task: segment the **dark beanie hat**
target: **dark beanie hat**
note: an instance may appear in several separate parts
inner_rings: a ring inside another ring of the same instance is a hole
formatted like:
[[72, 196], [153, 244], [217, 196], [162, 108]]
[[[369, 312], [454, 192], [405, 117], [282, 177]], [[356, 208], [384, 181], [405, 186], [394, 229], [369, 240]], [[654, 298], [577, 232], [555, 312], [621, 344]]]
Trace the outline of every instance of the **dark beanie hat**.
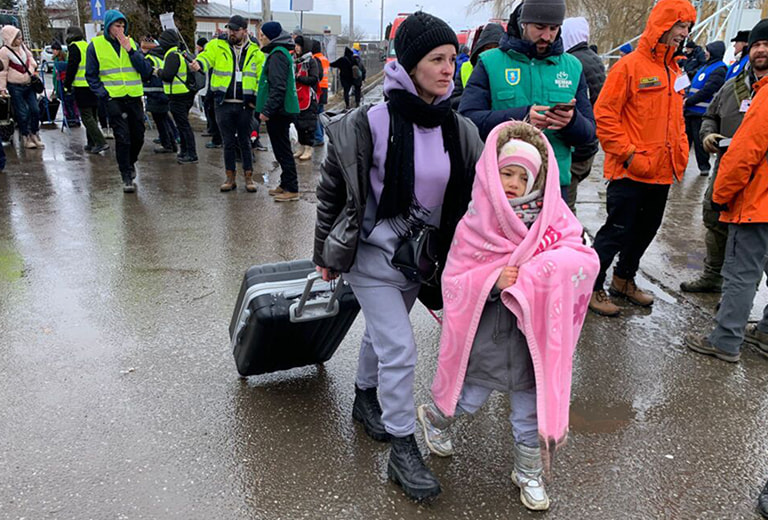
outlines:
[[768, 17], [758, 22], [753, 28], [750, 33], [748, 43], [750, 47], [755, 43], [759, 41], [768, 40]]
[[293, 39], [295, 44], [301, 46], [303, 51], [307, 51], [310, 49], [304, 49], [304, 43], [305, 45], [304, 37], [301, 35], [296, 35]]
[[269, 40], [273, 40], [279, 36], [282, 31], [282, 27], [280, 23], [275, 21], [265, 22], [261, 27], [261, 31]]
[[565, 0], [524, 0], [519, 19], [519, 23], [529, 23], [551, 25], [562, 25], [564, 20], [566, 11]]
[[453, 45], [458, 53], [458, 41], [455, 33], [446, 22], [430, 14], [419, 11], [405, 18], [396, 31], [394, 44], [396, 56], [399, 63], [406, 71], [411, 71], [425, 55], [437, 47], [447, 44]]
[[204, 37], [202, 37], [198, 39], [196, 43], [197, 45], [204, 48], [208, 42], [208, 40]]
[[51, 49], [54, 50], [62, 50], [62, 46], [60, 42], [56, 41], [54, 41], [51, 45]]

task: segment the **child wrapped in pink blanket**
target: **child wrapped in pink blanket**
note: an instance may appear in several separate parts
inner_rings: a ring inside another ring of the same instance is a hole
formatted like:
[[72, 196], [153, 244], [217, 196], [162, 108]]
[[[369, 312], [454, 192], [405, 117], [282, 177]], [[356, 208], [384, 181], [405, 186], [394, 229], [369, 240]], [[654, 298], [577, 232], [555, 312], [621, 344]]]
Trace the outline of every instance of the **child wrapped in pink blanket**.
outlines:
[[533, 126], [519, 122], [505, 122], [491, 131], [477, 167], [470, 206], [457, 228], [442, 279], [444, 315], [437, 371], [432, 387], [434, 403], [420, 406], [417, 413], [429, 447], [434, 454], [446, 456], [454, 452], [447, 429], [458, 415], [475, 413], [495, 389], [510, 394], [515, 442], [515, 469], [511, 479], [521, 490], [521, 499], [528, 509], [541, 510], [550, 507], [542, 475], [554, 449], [567, 437], [573, 353], [584, 321], [593, 285], [600, 266], [596, 253], [582, 242], [583, 228], [561, 197], [558, 168], [554, 153], [545, 136]]

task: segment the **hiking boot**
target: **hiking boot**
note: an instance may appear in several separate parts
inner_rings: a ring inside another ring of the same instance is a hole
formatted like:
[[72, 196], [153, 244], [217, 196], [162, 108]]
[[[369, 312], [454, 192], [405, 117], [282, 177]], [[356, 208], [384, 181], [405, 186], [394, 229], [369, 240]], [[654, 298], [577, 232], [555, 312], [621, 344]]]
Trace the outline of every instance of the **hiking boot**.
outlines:
[[312, 159], [313, 152], [313, 148], [310, 146], [305, 146], [304, 148], [304, 152], [300, 155], [298, 159], [301, 161], [308, 161]]
[[512, 481], [520, 490], [520, 499], [524, 506], [530, 510], [537, 511], [548, 510], [550, 502], [544, 486], [543, 473], [543, 466], [540, 447], [531, 448], [517, 442], [514, 447], [514, 470], [511, 476]]
[[403, 437], [392, 437], [388, 469], [388, 478], [401, 486], [408, 497], [416, 501], [421, 501], [435, 497], [441, 493], [441, 487], [437, 479], [424, 462], [413, 434]]
[[378, 400], [376, 387], [364, 390], [355, 386], [355, 397], [352, 414], [353, 419], [361, 423], [366, 434], [374, 440], [387, 443], [390, 439], [390, 435], [385, 429], [381, 419], [382, 411]]
[[237, 188], [235, 177], [236, 171], [226, 170], [226, 181], [220, 187], [220, 192], [227, 192], [233, 190]]
[[32, 136], [22, 136], [22, 138], [21, 142], [23, 147], [27, 149], [35, 149], [38, 147], [37, 146], [35, 142], [31, 137]]
[[722, 293], [722, 278], [719, 282], [709, 277], [702, 276], [694, 280], [687, 282], [680, 283], [680, 291], [694, 293]]
[[417, 418], [422, 427], [425, 441], [431, 453], [441, 457], [447, 457], [454, 454], [454, 449], [449, 434], [449, 429], [455, 419], [447, 417], [438, 409], [434, 403], [420, 405], [417, 409]]
[[207, 142], [209, 143], [206, 143], [205, 147], [209, 149], [218, 149], [223, 147], [223, 144], [221, 143]]
[[45, 146], [38, 134], [31, 134], [30, 137], [35, 143], [37, 147], [41, 149], [45, 148]]
[[274, 201], [278, 202], [299, 201], [299, 193], [293, 192], [283, 191], [283, 192], [275, 195], [273, 199]]
[[745, 330], [744, 341], [756, 347], [761, 354], [768, 357], [768, 333], [765, 333], [759, 330], [757, 324], [748, 324]]
[[758, 511], [764, 518], [768, 518], [768, 481], [762, 490], [760, 495], [758, 498]]
[[284, 190], [279, 186], [276, 187], [276, 188], [268, 190], [268, 195], [273, 197], [279, 194], [285, 193], [284, 192]]
[[614, 275], [608, 292], [613, 296], [619, 296], [625, 298], [631, 303], [638, 306], [647, 307], [652, 305], [654, 301], [654, 296], [639, 289], [636, 285], [633, 279], [623, 279], [615, 275]]
[[685, 344], [689, 349], [701, 354], [713, 356], [721, 360], [732, 363], [737, 363], [740, 359], [740, 353], [738, 352], [734, 354], [723, 351], [719, 349], [709, 341], [708, 337], [689, 334], [685, 338]]
[[155, 147], [153, 150], [154, 153], [161, 154], [175, 153], [177, 151], [172, 148], [168, 148], [163, 146], [158, 146], [160, 147]]
[[105, 143], [105, 144], [98, 146], [93, 146], [90, 151], [89, 153], [94, 154], [99, 154], [110, 149], [109, 145]]
[[245, 171], [244, 174], [246, 186], [246, 191], [249, 192], [254, 193], [257, 191], [257, 187], [253, 179], [252, 171]]
[[131, 180], [127, 181], [124, 181], [123, 186], [123, 192], [126, 193], [133, 193], [136, 191], [136, 187], [135, 183]]
[[620, 315], [620, 308], [613, 303], [610, 298], [603, 289], [592, 292], [589, 304], [589, 309], [595, 313], [602, 316], [613, 317]]

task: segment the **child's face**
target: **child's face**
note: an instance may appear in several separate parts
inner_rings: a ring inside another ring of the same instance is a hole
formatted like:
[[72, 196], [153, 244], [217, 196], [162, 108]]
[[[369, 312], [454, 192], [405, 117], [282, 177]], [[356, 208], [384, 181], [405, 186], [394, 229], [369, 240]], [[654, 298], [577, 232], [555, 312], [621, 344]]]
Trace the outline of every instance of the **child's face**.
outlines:
[[510, 165], [503, 167], [500, 171], [500, 177], [503, 189], [508, 199], [521, 197], [525, 192], [528, 181], [528, 175], [526, 171], [523, 167], [515, 165]]

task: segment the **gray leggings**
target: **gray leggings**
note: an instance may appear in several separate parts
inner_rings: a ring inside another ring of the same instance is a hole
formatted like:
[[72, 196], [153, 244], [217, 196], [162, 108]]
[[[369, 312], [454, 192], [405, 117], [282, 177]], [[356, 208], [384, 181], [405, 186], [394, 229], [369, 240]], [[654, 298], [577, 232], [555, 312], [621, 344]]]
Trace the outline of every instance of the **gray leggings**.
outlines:
[[[509, 418], [512, 426], [515, 443], [531, 447], [539, 447], [536, 401], [536, 387], [522, 390], [516, 390], [509, 392], [511, 411]], [[465, 382], [457, 406], [455, 417], [465, 414], [472, 415], [480, 409], [490, 396], [493, 390], [479, 385]]]
[[378, 387], [378, 394], [382, 409], [382, 421], [387, 432], [396, 437], [402, 437], [415, 433], [415, 409], [413, 392], [414, 372], [417, 359], [416, 343], [409, 317], [409, 313], [418, 295], [419, 285], [404, 291], [393, 286], [385, 285], [374, 287], [366, 287], [350, 284], [366, 319], [366, 327], [360, 350], [356, 383], [359, 388], [366, 389]]

